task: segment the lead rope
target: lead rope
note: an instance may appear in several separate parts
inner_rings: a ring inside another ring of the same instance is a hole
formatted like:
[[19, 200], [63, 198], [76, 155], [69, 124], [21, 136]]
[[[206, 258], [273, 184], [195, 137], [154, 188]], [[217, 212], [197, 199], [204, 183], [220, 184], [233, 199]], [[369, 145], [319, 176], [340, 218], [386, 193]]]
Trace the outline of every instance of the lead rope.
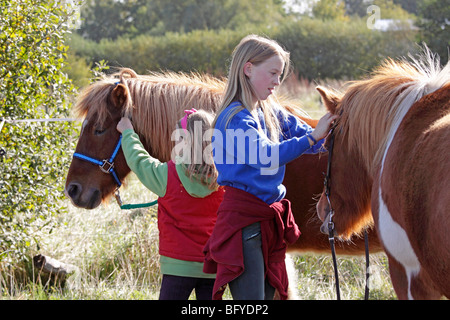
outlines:
[[370, 275], [369, 270], [370, 264], [369, 249], [368, 234], [367, 229], [364, 230], [365, 248], [366, 268], [366, 277], [365, 290], [365, 294], [364, 299], [367, 300], [369, 299], [369, 290], [370, 292], [369, 285], [369, 279]]
[[120, 196], [119, 187], [115, 189], [114, 196], [121, 210], [128, 210], [133, 209], [150, 207], [157, 204], [159, 202], [156, 200], [146, 203], [136, 204], [123, 204], [123, 203]]
[[[330, 199], [331, 189], [330, 185], [331, 169], [331, 158], [333, 150], [334, 144], [334, 130], [336, 126], [335, 124], [330, 131], [330, 141], [328, 161], [327, 168], [327, 172], [324, 184], [325, 184], [325, 193], [328, 203], [330, 209], [328, 227], [329, 241], [331, 249], [334, 269], [335, 276], [335, 280], [336, 292], [337, 300], [341, 300], [340, 297], [339, 276], [338, 274], [337, 261], [335, 249], [335, 243], [334, 236], [335, 230], [334, 226], [333, 217], [335, 213], [332, 207]], [[364, 299], [367, 300], [369, 299], [369, 276], [370, 278], [369, 270], [370, 264], [369, 249], [367, 228], [364, 231], [365, 248], [366, 270], [366, 279]]]
[[334, 217], [334, 212], [332, 209], [329, 214], [330, 219], [328, 223], [329, 241], [331, 249], [332, 256], [334, 269], [335, 277], [336, 297], [337, 300], [341, 300], [340, 295], [339, 279], [337, 261], [335, 249], [334, 232], [334, 224], [332, 220], [333, 215]]

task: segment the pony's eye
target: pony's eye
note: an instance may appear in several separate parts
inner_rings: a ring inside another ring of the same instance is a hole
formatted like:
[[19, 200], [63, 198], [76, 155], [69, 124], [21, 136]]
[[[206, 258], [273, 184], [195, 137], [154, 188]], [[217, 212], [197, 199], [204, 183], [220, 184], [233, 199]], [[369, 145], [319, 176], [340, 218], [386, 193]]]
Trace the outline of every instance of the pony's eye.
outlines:
[[99, 128], [101, 129], [95, 129], [94, 134], [97, 135], [101, 135], [107, 130], [105, 129]]

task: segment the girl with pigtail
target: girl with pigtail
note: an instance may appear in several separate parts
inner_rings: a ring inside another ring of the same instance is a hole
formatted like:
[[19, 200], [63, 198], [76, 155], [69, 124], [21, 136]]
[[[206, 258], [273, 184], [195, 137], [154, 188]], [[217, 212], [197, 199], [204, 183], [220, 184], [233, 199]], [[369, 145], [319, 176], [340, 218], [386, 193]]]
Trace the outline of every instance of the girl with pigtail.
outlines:
[[[211, 300], [215, 275], [203, 273], [203, 249], [213, 229], [216, 219], [217, 209], [223, 198], [223, 188], [218, 187], [216, 180], [217, 174], [212, 158], [212, 153], [203, 152], [211, 142], [206, 143], [203, 138], [210, 128], [214, 116], [202, 110], [185, 110], [185, 116], [177, 122], [179, 140], [176, 145], [182, 145], [184, 150], [191, 155], [200, 153], [205, 155], [200, 158], [196, 157], [196, 161], [183, 162], [183, 159], [194, 159], [190, 156], [172, 160], [162, 163], [149, 155], [134, 131], [131, 120], [126, 117], [122, 118], [117, 126], [117, 130], [122, 133], [122, 148], [128, 165], [146, 187], [158, 196], [158, 212], [159, 246], [161, 272], [163, 276], [160, 292], [160, 300], [187, 300], [194, 289], [198, 300]], [[199, 136], [201, 141], [195, 141]], [[194, 150], [200, 146], [201, 150]]]

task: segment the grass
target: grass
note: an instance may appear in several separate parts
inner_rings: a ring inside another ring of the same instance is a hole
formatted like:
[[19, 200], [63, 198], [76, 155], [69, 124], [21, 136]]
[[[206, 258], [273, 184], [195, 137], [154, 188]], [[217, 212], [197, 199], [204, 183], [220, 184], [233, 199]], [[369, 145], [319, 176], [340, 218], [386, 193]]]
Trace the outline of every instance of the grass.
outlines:
[[[161, 277], [159, 270], [158, 233], [156, 214], [156, 208], [122, 211], [112, 199], [111, 204], [92, 210], [77, 209], [65, 200], [69, 213], [59, 215], [58, 227], [40, 242], [39, 252], [30, 252], [30, 256], [40, 253], [77, 267], [77, 271], [66, 279], [64, 287], [52, 285], [33, 268], [31, 262], [14, 270], [0, 270], [0, 299], [29, 300], [106, 300], [110, 299], [151, 300], [158, 299]], [[293, 257], [298, 280], [290, 284], [295, 286], [298, 292], [298, 298], [304, 300], [335, 299], [334, 274], [330, 255], [319, 255], [307, 254]], [[365, 267], [364, 257], [338, 257], [341, 292], [342, 299], [363, 299], [365, 282]], [[371, 255], [371, 299], [396, 299], [390, 282], [385, 254]], [[320, 117], [325, 111], [319, 102], [319, 94], [314, 90], [315, 85], [293, 77], [286, 91], [299, 100], [306, 111], [314, 118]], [[155, 199], [155, 195], [143, 187], [133, 174], [128, 180], [128, 186], [122, 192], [123, 203], [143, 203]], [[330, 85], [339, 89], [343, 83], [334, 83]], [[232, 299], [228, 289], [224, 299]], [[192, 293], [191, 300], [196, 297]]]
[[[52, 232], [41, 244], [41, 253], [66, 263], [76, 265], [79, 269], [67, 279], [64, 288], [56, 286], [47, 286], [45, 282], [39, 281], [39, 275], [35, 270], [31, 278], [21, 283], [13, 280], [12, 289], [2, 288], [0, 299], [53, 300], [108, 300], [112, 299], [141, 300], [158, 300], [161, 277], [159, 270], [158, 235], [156, 216], [156, 206], [149, 209], [131, 210], [123, 211], [113, 202], [106, 206], [91, 210], [76, 209], [67, 200], [68, 214], [60, 217], [60, 227]], [[321, 255], [307, 254], [292, 257], [298, 279], [295, 284], [300, 300], [332, 300], [336, 298], [334, 276], [331, 255]], [[365, 257], [338, 257], [342, 299], [356, 300], [363, 299], [365, 282]], [[382, 254], [371, 255], [372, 274], [371, 279], [371, 299], [394, 299], [395, 297], [388, 275], [386, 257]], [[155, 196], [145, 189], [136, 178], [132, 177], [122, 195], [123, 201], [137, 203], [153, 200]], [[231, 299], [231, 295], [227, 291], [224, 299]], [[5, 282], [0, 279], [0, 287]], [[191, 299], [195, 299], [195, 295], [191, 294]]]
[[[336, 299], [336, 294], [334, 272], [331, 255], [315, 255], [310, 254], [293, 258], [298, 274], [298, 280], [297, 285], [300, 299], [305, 300], [331, 300]], [[350, 300], [360, 300], [364, 299], [365, 282], [365, 257], [344, 257], [340, 256], [338, 259], [338, 264], [341, 299]], [[376, 254], [370, 256], [369, 299], [382, 300], [386, 300], [395, 299], [396, 297], [391, 284], [387, 267], [387, 259], [384, 254]]]

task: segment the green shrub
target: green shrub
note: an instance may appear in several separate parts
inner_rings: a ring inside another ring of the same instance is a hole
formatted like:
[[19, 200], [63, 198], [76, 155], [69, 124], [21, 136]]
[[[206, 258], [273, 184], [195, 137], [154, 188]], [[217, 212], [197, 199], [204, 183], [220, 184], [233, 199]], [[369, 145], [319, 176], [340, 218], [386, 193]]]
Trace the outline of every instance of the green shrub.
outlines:
[[349, 21], [328, 20], [324, 21], [305, 18], [297, 21], [289, 20], [275, 27], [265, 28], [249, 26], [238, 30], [198, 30], [187, 33], [167, 33], [163, 36], [142, 35], [132, 39], [121, 37], [114, 41], [102, 39], [99, 43], [83, 39], [78, 35], [73, 35], [70, 41], [71, 50], [90, 61], [107, 60], [111, 66], [132, 68], [143, 75], [149, 71], [167, 70], [188, 72], [193, 71], [212, 73], [217, 76], [226, 76], [230, 57], [233, 49], [244, 36], [250, 33], [255, 33], [276, 39], [289, 51], [296, 71], [300, 77], [311, 79], [342, 79], [357, 78], [369, 71], [387, 56], [394, 57], [405, 56], [414, 49], [415, 30], [383, 32], [369, 29], [364, 19], [355, 18]]
[[63, 184], [73, 145], [70, 140], [73, 130], [73, 124], [66, 122], [49, 123], [45, 122], [32, 122], [18, 123], [14, 120], [49, 118], [64, 118], [69, 116], [70, 96], [75, 92], [71, 82], [61, 70], [65, 63], [67, 47], [64, 43], [64, 34], [68, 32], [71, 13], [69, 9], [60, 5], [58, 1], [24, 0], [16, 1], [0, 0], [0, 117], [5, 121], [0, 131], [0, 146], [7, 154], [0, 157], [0, 273], [11, 266], [17, 267], [19, 261], [29, 259], [29, 250], [39, 248], [40, 237], [51, 231], [54, 221], [54, 216], [63, 209], [59, 201], [63, 195]]

